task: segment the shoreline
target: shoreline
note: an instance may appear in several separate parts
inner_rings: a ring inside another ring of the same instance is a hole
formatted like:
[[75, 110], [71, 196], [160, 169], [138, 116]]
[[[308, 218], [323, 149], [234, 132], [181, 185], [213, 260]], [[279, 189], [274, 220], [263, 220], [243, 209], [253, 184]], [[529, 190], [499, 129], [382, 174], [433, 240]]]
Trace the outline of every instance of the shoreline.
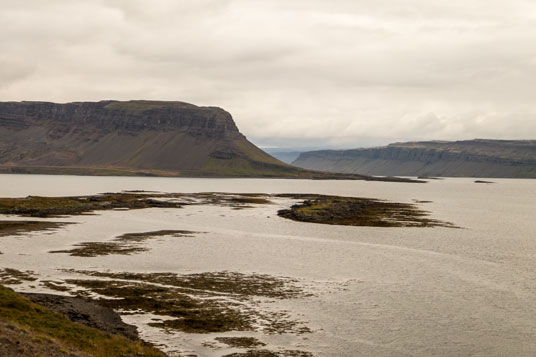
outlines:
[[44, 167], [32, 166], [12, 166], [0, 165], [0, 174], [49, 175], [96, 176], [129, 177], [163, 177], [170, 178], [174, 177], [189, 178], [213, 178], [217, 179], [228, 178], [237, 178], [242, 179], [246, 178], [259, 179], [287, 179], [291, 180], [295, 179], [316, 180], [347, 180], [393, 182], [414, 183], [424, 183], [428, 182], [420, 179], [413, 179], [390, 176], [374, 176], [355, 174], [336, 173], [319, 171], [315, 171], [296, 168], [299, 172], [295, 174], [281, 175], [261, 175], [225, 175], [214, 173], [193, 172], [185, 171], [177, 172], [173, 171], [151, 170], [140, 170], [128, 168], [77, 167], [64, 167], [48, 166]]

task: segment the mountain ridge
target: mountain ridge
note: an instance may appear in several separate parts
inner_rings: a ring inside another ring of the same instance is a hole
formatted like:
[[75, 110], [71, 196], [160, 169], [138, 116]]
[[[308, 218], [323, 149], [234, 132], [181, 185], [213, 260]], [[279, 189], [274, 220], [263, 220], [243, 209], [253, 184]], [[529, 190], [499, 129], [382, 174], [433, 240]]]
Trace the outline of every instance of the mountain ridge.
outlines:
[[248, 141], [239, 131], [230, 114], [221, 108], [213, 107], [199, 107], [189, 103], [137, 100], [123, 102], [119, 101], [77, 102], [61, 104], [47, 102], [0, 102], [0, 166], [3, 172], [12, 168], [24, 172], [45, 168], [49, 171], [60, 168], [103, 170], [112, 170], [128, 172], [136, 171], [149, 174], [227, 176], [232, 170], [238, 175], [273, 175], [273, 171], [290, 174], [298, 170], [273, 158]]
[[382, 147], [342, 150], [322, 150], [303, 153], [292, 164], [307, 169], [343, 173], [349, 173], [369, 175], [420, 176], [485, 177], [536, 178], [536, 140], [505, 140], [476, 139], [457, 141], [422, 141], [393, 143]]
[[0, 102], [0, 173], [103, 175], [183, 176], [190, 177], [253, 177], [374, 180], [407, 182], [411, 180], [395, 178], [380, 178], [351, 174], [334, 174], [301, 169], [279, 161], [250, 142], [239, 130], [229, 112], [217, 107], [203, 107], [183, 102], [135, 100], [127, 101], [104, 100], [97, 102], [74, 102], [61, 104], [49, 102], [30, 101], [16, 102]]

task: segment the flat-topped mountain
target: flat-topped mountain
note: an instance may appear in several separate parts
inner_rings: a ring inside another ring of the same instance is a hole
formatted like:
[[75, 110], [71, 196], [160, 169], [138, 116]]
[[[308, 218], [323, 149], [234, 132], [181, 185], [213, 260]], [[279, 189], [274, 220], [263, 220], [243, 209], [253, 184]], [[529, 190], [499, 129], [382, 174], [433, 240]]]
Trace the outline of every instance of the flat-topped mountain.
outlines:
[[248, 141], [239, 131], [230, 114], [224, 110], [216, 107], [199, 107], [188, 103], [155, 101], [101, 101], [60, 104], [45, 102], [0, 102], [0, 170], [5, 172], [57, 173], [108, 174], [132, 174], [226, 176], [292, 176], [304, 171], [285, 164], [267, 154]]
[[394, 181], [409, 181], [395, 178], [378, 178], [359, 175], [346, 175], [310, 171], [289, 165], [274, 158], [250, 142], [239, 131], [231, 115], [223, 109], [215, 107], [201, 107], [181, 102], [135, 100], [125, 101], [77, 102], [62, 104], [46, 102], [0, 102], [0, 173], [82, 174], [87, 175], [128, 175], [250, 177], [310, 178], [323, 179], [356, 179]]
[[308, 169], [345, 173], [355, 173], [367, 175], [424, 176], [473, 177], [536, 178], [536, 140], [490, 140], [476, 139], [472, 140], [450, 142], [446, 141], [432, 141], [396, 143], [383, 147], [343, 150], [330, 150], [312, 151], [303, 153], [292, 163], [297, 166]]

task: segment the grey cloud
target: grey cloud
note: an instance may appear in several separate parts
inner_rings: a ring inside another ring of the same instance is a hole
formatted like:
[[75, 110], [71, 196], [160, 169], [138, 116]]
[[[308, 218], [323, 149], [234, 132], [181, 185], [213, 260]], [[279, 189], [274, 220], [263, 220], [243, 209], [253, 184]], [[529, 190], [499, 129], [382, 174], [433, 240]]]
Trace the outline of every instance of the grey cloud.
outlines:
[[536, 3], [526, 0], [488, 0], [436, 2], [425, 0], [392, 1], [388, 0], [295, 0], [291, 1], [211, 0], [157, 0], [149, 2], [140, 0], [31, 0], [21, 1], [8, 0], [0, 2], [0, 100], [43, 100], [60, 101], [140, 98], [189, 101], [202, 105], [219, 105], [231, 111], [244, 134], [264, 141], [271, 140], [279, 145], [302, 138], [307, 145], [315, 141], [337, 147], [355, 142], [380, 143], [394, 139], [452, 139], [478, 137], [513, 138], [534, 138], [536, 117], [532, 94], [536, 81]]
[[20, 81], [25, 79], [29, 77], [35, 70], [35, 68], [32, 64], [22, 63], [16, 58], [6, 55], [0, 54], [0, 87], [9, 87], [12, 83]]

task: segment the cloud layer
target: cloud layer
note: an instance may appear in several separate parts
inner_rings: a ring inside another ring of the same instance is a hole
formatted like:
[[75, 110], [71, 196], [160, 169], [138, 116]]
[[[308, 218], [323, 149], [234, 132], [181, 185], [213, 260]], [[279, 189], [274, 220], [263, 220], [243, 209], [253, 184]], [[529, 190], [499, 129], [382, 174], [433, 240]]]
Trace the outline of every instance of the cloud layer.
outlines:
[[3, 0], [0, 5], [0, 100], [46, 100], [59, 102], [110, 99], [155, 99], [188, 101], [196, 104], [221, 106], [232, 113], [241, 131], [256, 142], [264, 145], [353, 147], [385, 143], [395, 140], [491, 138], [518, 139], [536, 138], [536, 111], [533, 98], [536, 80], [536, 3], [531, 0], [475, 0], [471, 1], [389, 0], [270, 0], [154, 0], [150, 2], [138, 0]]

